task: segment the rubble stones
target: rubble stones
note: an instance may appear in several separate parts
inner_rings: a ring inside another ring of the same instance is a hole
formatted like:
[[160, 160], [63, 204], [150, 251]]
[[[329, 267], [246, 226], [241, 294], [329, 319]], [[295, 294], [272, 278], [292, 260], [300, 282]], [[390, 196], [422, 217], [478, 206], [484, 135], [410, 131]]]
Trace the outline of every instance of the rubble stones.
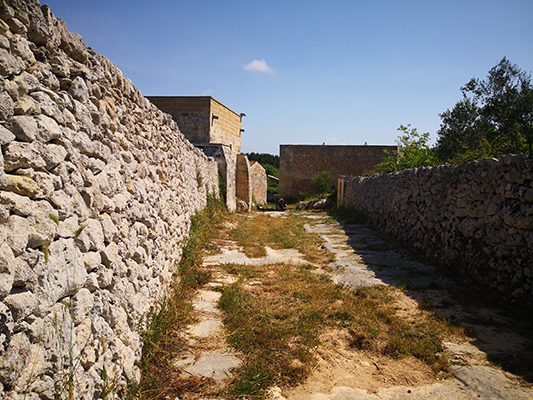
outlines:
[[509, 155], [496, 159], [485, 159], [456, 166], [450, 165], [410, 169], [395, 173], [367, 178], [359, 177], [345, 178], [345, 195], [341, 204], [366, 211], [370, 224], [405, 244], [417, 248], [425, 257], [440, 264], [451, 271], [465, 275], [499, 292], [512, 301], [528, 306], [533, 306], [533, 278], [528, 274], [532, 266], [533, 250], [533, 160], [525, 155]]
[[[218, 193], [217, 165], [186, 141], [175, 123], [152, 105], [110, 61], [86, 47], [79, 35], [68, 32], [66, 25], [36, 0], [3, 0], [0, 10], [0, 167], [0, 248], [0, 391], [9, 391], [10, 398], [54, 398], [55, 385], [64, 381], [71, 360], [78, 365], [74, 378], [77, 398], [91, 398], [102, 393], [105, 384], [101, 379], [103, 367], [112, 373], [118, 394], [128, 381], [137, 382], [140, 375], [138, 364], [143, 349], [137, 326], [145, 314], [165, 294], [190, 226], [190, 216], [205, 205], [208, 192]], [[198, 174], [203, 177], [201, 186], [197, 181]]]

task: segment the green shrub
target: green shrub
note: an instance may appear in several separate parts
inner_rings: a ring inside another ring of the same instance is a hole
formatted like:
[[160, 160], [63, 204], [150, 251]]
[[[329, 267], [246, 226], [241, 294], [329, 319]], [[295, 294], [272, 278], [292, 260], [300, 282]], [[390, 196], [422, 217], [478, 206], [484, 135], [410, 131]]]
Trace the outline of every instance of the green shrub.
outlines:
[[332, 183], [333, 179], [332, 174], [328, 171], [323, 171], [310, 180], [313, 186], [314, 193], [320, 195], [326, 195], [330, 193], [333, 187]]

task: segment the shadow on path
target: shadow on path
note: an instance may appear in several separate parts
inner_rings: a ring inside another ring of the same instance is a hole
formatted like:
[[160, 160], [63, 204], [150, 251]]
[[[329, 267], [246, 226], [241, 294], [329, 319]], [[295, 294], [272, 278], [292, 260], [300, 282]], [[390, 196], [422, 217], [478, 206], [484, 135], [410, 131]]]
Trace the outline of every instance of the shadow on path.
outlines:
[[330, 264], [334, 271], [334, 281], [355, 287], [373, 285], [390, 285], [404, 287], [407, 295], [416, 300], [422, 308], [428, 309], [466, 328], [469, 336], [473, 338], [471, 349], [457, 348], [451, 350], [457, 364], [468, 362], [480, 366], [492, 363], [498, 364], [507, 372], [517, 375], [533, 384], [533, 321], [522, 313], [520, 309], [514, 309], [492, 294], [489, 289], [483, 288], [455, 277], [446, 276], [434, 267], [417, 260], [407, 251], [364, 225], [339, 223], [327, 224], [306, 225], [306, 230], [320, 234], [324, 242], [324, 247], [336, 255], [336, 261]]

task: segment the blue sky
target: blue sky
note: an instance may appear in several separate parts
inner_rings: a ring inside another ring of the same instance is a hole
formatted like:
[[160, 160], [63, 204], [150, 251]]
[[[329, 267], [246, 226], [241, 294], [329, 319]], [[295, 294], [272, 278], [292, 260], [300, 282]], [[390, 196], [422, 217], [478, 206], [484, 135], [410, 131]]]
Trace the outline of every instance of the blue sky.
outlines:
[[394, 144], [399, 124], [411, 124], [421, 132], [430, 132], [433, 142], [440, 125], [439, 114], [452, 107], [462, 96], [459, 89], [473, 77], [482, 78], [505, 56], [524, 71], [533, 72], [533, 0], [322, 0], [264, 0], [260, 1], [186, 0], [48, 0], [40, 3], [49, 5], [53, 13], [66, 22], [69, 30], [81, 34], [85, 43], [114, 62], [144, 95], [212, 96], [233, 110], [248, 115], [243, 120], [242, 152], [261, 152], [279, 154], [279, 144]]

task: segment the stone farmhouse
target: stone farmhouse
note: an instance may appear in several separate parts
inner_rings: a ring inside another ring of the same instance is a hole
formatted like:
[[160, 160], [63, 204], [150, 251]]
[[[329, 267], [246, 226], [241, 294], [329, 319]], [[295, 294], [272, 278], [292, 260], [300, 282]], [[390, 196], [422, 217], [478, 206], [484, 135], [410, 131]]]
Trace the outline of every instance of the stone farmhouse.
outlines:
[[[236, 197], [242, 200], [250, 207], [254, 198], [260, 204], [261, 199], [266, 198], [266, 173], [263, 168], [264, 179], [257, 177], [252, 179], [251, 165], [245, 155], [240, 154], [241, 147], [242, 119], [245, 115], [244, 113], [238, 114], [217, 100], [210, 96], [147, 96], [148, 99], [162, 111], [168, 113], [177, 124], [180, 130], [192, 144], [203, 151], [205, 155], [217, 160], [219, 173], [226, 184], [226, 204], [230, 210], [236, 210]], [[253, 175], [262, 174], [255, 166]], [[264, 181], [264, 185], [259, 184]]]

